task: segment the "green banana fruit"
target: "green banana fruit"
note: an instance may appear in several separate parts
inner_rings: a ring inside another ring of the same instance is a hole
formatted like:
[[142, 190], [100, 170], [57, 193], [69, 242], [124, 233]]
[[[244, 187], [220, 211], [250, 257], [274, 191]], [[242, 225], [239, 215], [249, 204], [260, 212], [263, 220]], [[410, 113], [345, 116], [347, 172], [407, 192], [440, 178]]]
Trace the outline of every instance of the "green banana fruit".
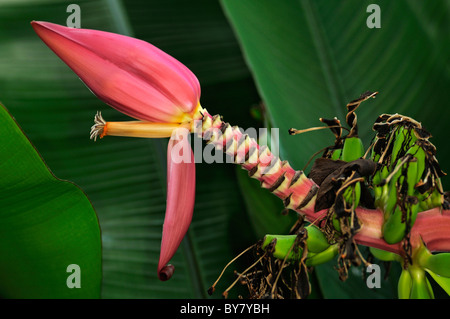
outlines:
[[355, 183], [354, 186], [351, 186], [346, 189], [343, 194], [343, 197], [347, 203], [352, 204], [353, 204], [355, 208], [358, 207], [360, 201], [361, 193], [361, 186], [359, 182], [357, 183]]
[[[402, 223], [402, 211], [398, 205], [393, 214], [390, 215], [383, 225], [383, 237], [385, 241], [389, 244], [394, 244], [400, 242], [404, 237], [406, 233], [406, 223]], [[410, 227], [414, 224], [420, 207], [416, 204], [413, 205], [407, 204], [407, 209], [406, 213], [409, 217]]]
[[375, 248], [373, 247], [369, 247], [369, 249], [372, 255], [376, 258], [382, 261], [390, 262], [391, 261], [396, 261], [401, 262], [401, 256], [392, 252], [387, 251], [380, 249]]
[[394, 213], [398, 205], [398, 193], [399, 189], [398, 182], [401, 178], [402, 172], [399, 168], [390, 179], [390, 181], [385, 183], [382, 187], [381, 203], [381, 207], [384, 213], [384, 218], [386, 222]]
[[[407, 223], [409, 223], [409, 230], [414, 224], [418, 213], [420, 209], [420, 204], [417, 197], [419, 194], [415, 187], [421, 177], [425, 167], [421, 152], [421, 147], [416, 144], [409, 148], [404, 156], [397, 165], [401, 165], [401, 168], [397, 167], [397, 172], [390, 182], [390, 189], [388, 198], [384, 208], [385, 222], [383, 226], [383, 235], [386, 242], [393, 244], [401, 241], [406, 234], [407, 230]], [[401, 206], [406, 209], [406, 216], [402, 216]], [[419, 158], [414, 157], [419, 154]], [[406, 194], [402, 193], [406, 190]]]
[[[429, 273], [434, 280], [450, 295], [450, 253], [442, 253], [432, 254], [423, 243], [421, 246], [416, 249], [414, 256], [414, 263], [415, 263], [411, 269], [412, 273], [418, 269], [423, 272], [425, 271]], [[429, 287], [428, 291], [432, 294], [432, 290], [431, 285], [427, 279], [427, 284]], [[416, 277], [423, 276], [419, 273]]]
[[443, 194], [440, 193], [438, 189], [434, 189], [431, 193], [427, 192], [423, 194], [419, 194], [418, 198], [419, 198], [420, 203], [421, 211], [425, 211], [436, 207], [441, 207], [443, 203], [444, 199]]
[[306, 265], [309, 267], [315, 266], [331, 261], [337, 254], [339, 249], [338, 244], [334, 244], [330, 246], [325, 250], [319, 253], [311, 255], [311, 257], [308, 253], [308, 257], [306, 260]]
[[337, 149], [335, 150], [334, 150], [331, 156], [332, 161], [333, 160], [337, 160], [341, 159], [342, 151], [342, 149]]
[[442, 205], [443, 201], [443, 195], [438, 191], [440, 190], [436, 189], [432, 192], [430, 199], [430, 203], [428, 207], [427, 206], [427, 210], [435, 207], [439, 207]]
[[340, 158], [344, 161], [349, 162], [356, 160], [360, 158], [364, 155], [364, 147], [362, 142], [360, 138], [356, 136], [352, 137], [349, 137], [345, 139], [342, 151], [342, 158]]
[[[294, 247], [295, 242], [297, 238], [297, 235], [278, 235], [268, 234], [264, 237], [262, 245], [262, 249], [264, 249], [271, 243], [276, 240], [274, 249], [273, 254], [274, 257], [280, 259], [285, 259], [290, 250], [288, 260], [299, 260], [302, 256], [303, 250], [299, 247]], [[312, 224], [306, 226], [307, 234], [306, 244], [308, 251], [308, 257], [321, 252], [325, 251], [330, 245], [327, 240], [326, 237], [319, 228]]]
[[393, 136], [394, 140], [391, 155], [390, 166], [391, 170], [392, 170], [398, 161], [398, 158], [402, 148], [404, 148], [405, 138], [406, 140], [407, 131], [404, 126], [398, 126], [394, 132], [391, 134], [395, 135]]
[[427, 269], [438, 275], [445, 277], [449, 277], [450, 279], [450, 253], [439, 253], [434, 255], [430, 253], [428, 253], [428, 254], [420, 259], [421, 266], [422, 266]]
[[422, 176], [425, 170], [426, 156], [426, 154], [423, 148], [419, 146], [418, 146], [414, 156], [417, 160], [417, 178], [416, 185], [422, 178]]
[[411, 296], [410, 294], [411, 299], [434, 299], [434, 294], [430, 283], [427, 278], [423, 269], [415, 266], [410, 266], [408, 270], [409, 270], [411, 277], [412, 281], [411, 290]]
[[390, 215], [394, 212], [396, 207], [398, 203], [398, 188], [397, 181], [401, 176], [401, 171], [399, 170], [394, 176], [391, 180], [391, 182], [390, 183], [383, 186], [383, 204], [382, 208], [384, 212], [385, 220], [389, 218]]
[[312, 224], [306, 226], [308, 237], [306, 241], [308, 250], [308, 252], [317, 253], [319, 253], [327, 249], [330, 245], [326, 237], [322, 231], [316, 226]]
[[398, 298], [401, 299], [410, 299], [411, 295], [412, 281], [411, 275], [407, 269], [402, 269], [402, 270], [398, 283]]
[[336, 216], [334, 213], [331, 217], [332, 221], [332, 224], [335, 230], [339, 232], [341, 232], [341, 228], [340, 221]]
[[406, 180], [407, 186], [407, 193], [409, 196], [413, 196], [417, 195], [417, 190], [416, 192], [415, 186], [419, 181], [423, 171], [419, 171], [419, 167], [425, 167], [419, 163], [420, 160], [415, 156], [418, 151], [421, 147], [415, 145], [409, 149], [406, 156], [410, 156], [411, 160], [405, 163], [403, 167], [406, 167], [406, 176], [402, 176], [405, 178], [401, 184]]
[[394, 212], [388, 215], [385, 211], [385, 221], [382, 227], [383, 236], [385, 241], [389, 244], [393, 244], [401, 241], [405, 234], [404, 230], [405, 230], [402, 226], [402, 212], [399, 206], [396, 206]]
[[389, 173], [388, 167], [383, 165], [382, 169], [376, 171], [372, 181], [374, 192], [375, 203], [374, 201], [375, 206], [381, 209], [384, 209], [385, 201], [385, 200], [389, 198], [389, 184], [380, 185], [382, 181], [383, 181], [388, 177]]
[[[345, 138], [341, 154], [341, 159], [344, 161], [349, 162], [357, 160], [361, 158], [364, 154], [364, 147], [362, 142], [360, 138], [356, 136], [347, 137]], [[361, 197], [361, 186], [360, 182], [356, 182], [349, 185], [343, 190], [342, 197], [345, 202], [347, 207], [358, 207]], [[335, 229], [340, 232], [341, 230], [340, 220], [334, 215], [332, 217], [332, 222]]]
[[391, 154], [391, 158], [390, 165], [391, 169], [393, 169], [410, 148], [416, 143], [417, 139], [413, 129], [406, 127], [402, 125], [397, 127], [396, 131], [393, 133], [395, 138]]
[[275, 244], [273, 252], [273, 256], [278, 259], [284, 260], [289, 252], [288, 260], [299, 260], [302, 255], [303, 251], [299, 246], [297, 249], [293, 249], [293, 246], [298, 235], [275, 235], [267, 234], [264, 238], [262, 246], [262, 249], [264, 249], [271, 243], [275, 240]]

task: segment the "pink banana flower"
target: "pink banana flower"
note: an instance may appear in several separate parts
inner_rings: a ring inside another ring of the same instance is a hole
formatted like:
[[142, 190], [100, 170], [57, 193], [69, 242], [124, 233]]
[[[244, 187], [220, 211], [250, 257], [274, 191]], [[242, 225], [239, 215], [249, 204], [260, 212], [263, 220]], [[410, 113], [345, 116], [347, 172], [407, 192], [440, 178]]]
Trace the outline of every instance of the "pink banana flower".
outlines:
[[[117, 110], [140, 121], [124, 122], [104, 122], [100, 114], [96, 114], [96, 123], [92, 137], [108, 135], [147, 137], [170, 137], [168, 148], [167, 165], [167, 204], [162, 237], [160, 258], [158, 266], [158, 277], [162, 280], [167, 280], [173, 275], [174, 267], [167, 264], [173, 256], [187, 231], [192, 219], [195, 196], [195, 164], [192, 150], [189, 143], [188, 136], [193, 118], [200, 106], [200, 85], [195, 75], [183, 64], [149, 43], [126, 36], [94, 30], [70, 28], [46, 22], [32, 21], [32, 26], [38, 35], [56, 55], [60, 57], [80, 78], [96, 96]], [[180, 154], [181, 150], [190, 154]]]

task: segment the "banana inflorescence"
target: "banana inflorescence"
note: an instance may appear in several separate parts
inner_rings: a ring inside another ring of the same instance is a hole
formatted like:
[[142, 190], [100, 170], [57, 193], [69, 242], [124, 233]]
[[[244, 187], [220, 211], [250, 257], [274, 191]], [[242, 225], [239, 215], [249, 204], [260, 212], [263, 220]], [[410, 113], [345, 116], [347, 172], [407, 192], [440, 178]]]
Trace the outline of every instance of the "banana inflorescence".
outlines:
[[[351, 265], [358, 265], [364, 261], [353, 238], [362, 227], [356, 215], [356, 208], [361, 205], [373, 209], [373, 200], [368, 187], [368, 179], [374, 173], [376, 166], [372, 160], [365, 158], [364, 146], [358, 135], [358, 131], [356, 111], [362, 102], [375, 97], [378, 92], [366, 92], [357, 99], [347, 104], [346, 124], [349, 128], [349, 133], [343, 136], [339, 120], [333, 120], [319, 119], [331, 129], [335, 136], [334, 146], [326, 149], [322, 157], [315, 161], [309, 176], [320, 186], [317, 197], [315, 210], [328, 209], [328, 213], [323, 228], [330, 242], [337, 242], [339, 255], [338, 260], [338, 267], [341, 279], [345, 280], [348, 269]], [[340, 129], [336, 130], [337, 125]]]
[[398, 295], [400, 299], [430, 299], [434, 298], [434, 295], [432, 287], [427, 275], [428, 274], [450, 295], [450, 253], [431, 253], [422, 242], [420, 247], [414, 252], [414, 263], [408, 267], [403, 268], [398, 284]]
[[441, 170], [435, 156], [436, 148], [429, 141], [431, 135], [423, 129], [421, 124], [411, 118], [397, 114], [392, 115], [382, 114], [376, 121], [373, 127], [377, 134], [371, 146], [371, 158], [377, 164], [377, 168], [371, 179], [370, 183], [373, 190], [375, 206], [384, 212], [384, 222], [382, 230], [384, 239], [388, 244], [395, 244], [401, 242], [404, 249], [404, 256], [372, 248], [369, 250], [376, 258], [386, 261], [399, 261], [403, 267], [398, 283], [398, 295], [400, 299], [427, 299], [434, 298], [433, 289], [426, 274], [431, 275], [440, 286], [450, 294], [450, 253], [431, 254], [423, 244], [413, 252], [409, 239], [409, 235], [419, 213], [437, 207], [448, 208], [440, 178], [445, 175]]
[[[315, 266], [332, 260], [337, 254], [339, 276], [344, 281], [350, 265], [359, 265], [366, 262], [359, 251], [354, 238], [361, 228], [356, 212], [356, 207], [377, 208], [384, 213], [384, 221], [382, 229], [383, 238], [389, 244], [402, 243], [403, 253], [398, 254], [370, 247], [371, 255], [379, 260], [389, 262], [395, 261], [401, 263], [403, 267], [398, 284], [398, 298], [435, 298], [427, 274], [431, 276], [450, 295], [450, 253], [431, 254], [423, 244], [413, 251], [410, 242], [410, 233], [419, 213], [436, 207], [448, 209], [447, 194], [443, 190], [440, 178], [445, 175], [441, 170], [435, 155], [437, 150], [429, 140], [431, 136], [420, 123], [409, 117], [397, 114], [384, 114], [378, 117], [373, 126], [376, 135], [366, 152], [358, 133], [356, 110], [361, 103], [376, 96], [378, 92], [366, 92], [357, 99], [347, 104], [346, 123], [349, 127], [347, 135], [343, 135], [343, 127], [338, 119], [319, 119], [335, 136], [335, 144], [325, 149], [321, 157], [315, 160], [308, 177], [319, 186], [316, 197], [314, 211], [328, 211], [322, 219], [306, 226], [301, 222], [292, 228], [288, 235], [266, 235], [258, 247], [271, 256], [279, 261], [281, 265], [279, 269], [283, 270], [286, 264], [300, 265], [296, 277], [307, 276], [306, 267]], [[321, 127], [303, 130], [289, 129], [292, 135], [322, 128]]]
[[408, 241], [410, 231], [414, 224], [419, 212], [436, 207], [441, 207], [444, 203], [444, 194], [440, 179], [444, 174], [441, 170], [435, 156], [435, 146], [428, 141], [430, 134], [423, 129], [420, 123], [408, 117], [397, 114], [392, 115], [384, 114], [378, 118], [373, 127], [377, 134], [372, 146], [372, 160], [377, 163], [377, 169], [370, 184], [373, 188], [375, 200], [375, 206], [384, 212], [383, 236], [387, 243], [394, 244], [402, 241], [408, 256], [411, 252]]
[[[312, 224], [304, 228], [308, 234], [304, 243], [300, 246], [298, 233], [285, 236], [268, 235], [264, 238], [262, 247], [272, 247], [272, 253], [275, 258], [291, 261], [302, 261], [308, 266], [314, 266], [328, 261], [338, 255], [339, 268], [341, 279], [346, 279], [348, 267], [352, 264], [359, 265], [361, 261], [361, 257], [354, 239], [361, 226], [356, 214], [356, 208], [361, 204], [367, 207], [373, 207], [373, 201], [369, 193], [367, 178], [373, 174], [376, 167], [372, 161], [364, 158], [365, 153], [363, 144], [358, 135], [357, 118], [355, 111], [363, 101], [376, 96], [377, 92], [367, 92], [357, 99], [347, 104], [346, 124], [350, 127], [348, 135], [343, 136], [343, 127], [338, 119], [320, 119], [332, 132], [335, 136], [335, 144], [325, 150], [321, 158], [316, 159], [308, 177], [320, 186], [317, 196], [315, 210], [329, 209], [325, 219], [320, 222], [320, 228]], [[295, 134], [309, 130], [299, 131], [291, 128], [290, 133]], [[318, 242], [323, 245], [314, 245]], [[320, 251], [315, 247], [321, 247]]]

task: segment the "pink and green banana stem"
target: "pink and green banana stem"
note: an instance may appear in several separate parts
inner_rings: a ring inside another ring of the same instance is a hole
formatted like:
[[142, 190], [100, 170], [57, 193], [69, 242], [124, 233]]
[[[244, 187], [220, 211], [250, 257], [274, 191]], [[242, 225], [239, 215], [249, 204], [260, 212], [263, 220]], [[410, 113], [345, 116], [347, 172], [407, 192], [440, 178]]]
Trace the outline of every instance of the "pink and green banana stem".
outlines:
[[[198, 114], [194, 116], [201, 123], [201, 127], [195, 127], [194, 132], [209, 143], [213, 143], [217, 149], [222, 150], [228, 155], [233, 157], [236, 163], [249, 172], [249, 176], [260, 181], [262, 187], [267, 189], [282, 200], [285, 207], [305, 216], [307, 221], [314, 223], [318, 222], [327, 214], [327, 210], [314, 212], [316, 196], [319, 187], [301, 171], [294, 170], [287, 161], [283, 161], [271, 153], [268, 147], [259, 145], [256, 140], [243, 133], [239, 128], [224, 122], [221, 116], [212, 116], [204, 109], [200, 109]], [[422, 239], [430, 251], [450, 251], [450, 211], [443, 211], [436, 208], [419, 214], [411, 232], [410, 240], [413, 248], [420, 246]], [[403, 251], [401, 243], [391, 245], [386, 243], [383, 238], [382, 227], [384, 220], [382, 211], [375, 209], [368, 209], [360, 207], [356, 209], [357, 218], [362, 224], [360, 231], [355, 235], [356, 243], [393, 252], [401, 255]]]
[[261, 182], [261, 187], [265, 188], [283, 200], [285, 207], [296, 211], [312, 218], [315, 216], [314, 209], [315, 198], [318, 188], [315, 182], [305, 176], [304, 171], [297, 171], [293, 169], [287, 161], [281, 161], [280, 158], [274, 155], [267, 146], [260, 146], [256, 140], [237, 127], [224, 122], [220, 116], [211, 116], [206, 109], [200, 108], [195, 117], [193, 132], [202, 138], [208, 143], [214, 144], [216, 150], [222, 151], [233, 158], [236, 164], [242, 165], [242, 168], [248, 171], [250, 177], [257, 179]]

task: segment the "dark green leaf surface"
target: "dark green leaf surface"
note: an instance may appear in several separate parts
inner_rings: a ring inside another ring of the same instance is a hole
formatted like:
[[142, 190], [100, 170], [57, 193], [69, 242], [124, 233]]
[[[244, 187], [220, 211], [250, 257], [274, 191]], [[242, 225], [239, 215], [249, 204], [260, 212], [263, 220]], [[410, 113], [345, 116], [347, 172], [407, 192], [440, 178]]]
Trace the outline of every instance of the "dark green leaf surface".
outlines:
[[[324, 298], [329, 299], [397, 299], [397, 285], [399, 276], [401, 271], [401, 267], [399, 263], [384, 263], [378, 260], [374, 260], [373, 263], [379, 266], [380, 272], [375, 274], [375, 270], [369, 270], [363, 265], [356, 267], [354, 266], [350, 268], [348, 278], [344, 281], [340, 281], [338, 273], [334, 267], [338, 265], [336, 258], [328, 263], [314, 267], [314, 274], [317, 278], [318, 286]], [[374, 283], [375, 280], [374, 275], [379, 275], [379, 287], [369, 287], [368, 283]], [[361, 246], [360, 248], [366, 256], [365, 247]]]
[[[0, 104], [0, 269], [0, 296], [8, 298], [100, 298], [102, 276], [101, 269], [101, 243], [100, 230], [95, 212], [85, 194], [73, 183], [57, 179], [46, 166], [40, 156], [4, 107]], [[77, 275], [69, 265], [78, 265], [80, 288], [68, 287], [66, 281], [75, 282], [68, 276]]]

